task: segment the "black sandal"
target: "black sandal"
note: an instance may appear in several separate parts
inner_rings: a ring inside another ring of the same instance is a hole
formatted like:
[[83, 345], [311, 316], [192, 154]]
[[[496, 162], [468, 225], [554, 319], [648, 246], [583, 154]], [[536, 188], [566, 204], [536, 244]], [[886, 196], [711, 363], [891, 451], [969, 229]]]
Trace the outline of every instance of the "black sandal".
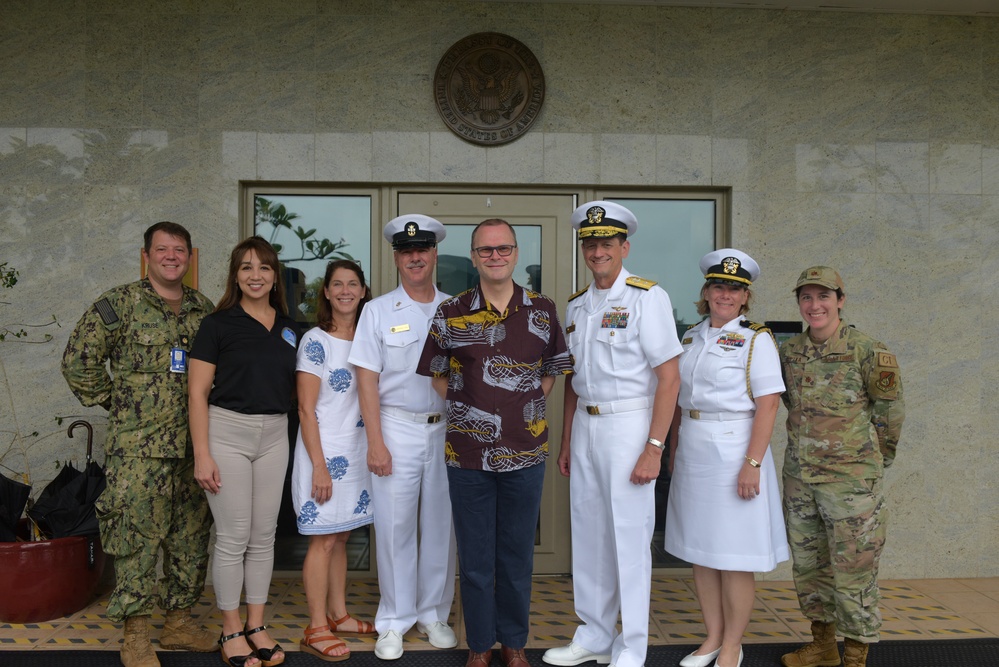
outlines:
[[[281, 646], [277, 642], [272, 648], [258, 648], [249, 636], [258, 633], [267, 629], [266, 624], [253, 629], [244, 629], [243, 633], [246, 637], [249, 644], [255, 651], [263, 667], [274, 667], [283, 663], [286, 657]], [[282, 653], [280, 659], [274, 659], [275, 654]]]
[[224, 648], [224, 644], [230, 640], [246, 635], [242, 630], [226, 636], [221, 635], [218, 641], [221, 657], [224, 662], [231, 667], [244, 667], [248, 660], [255, 657], [252, 653], [248, 655], [228, 657], [225, 652]]

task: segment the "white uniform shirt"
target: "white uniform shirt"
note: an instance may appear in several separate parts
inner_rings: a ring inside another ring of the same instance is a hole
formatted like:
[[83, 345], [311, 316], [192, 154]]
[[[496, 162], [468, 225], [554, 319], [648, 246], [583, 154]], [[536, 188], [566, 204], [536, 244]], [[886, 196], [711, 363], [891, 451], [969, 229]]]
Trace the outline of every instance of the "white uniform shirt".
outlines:
[[430, 316], [425, 314], [421, 304], [412, 300], [400, 284], [395, 290], [373, 300], [365, 305], [359, 320], [349, 358], [349, 362], [361, 368], [379, 373], [379, 392], [381, 405], [418, 413], [444, 412], [445, 402], [431, 387], [431, 378], [415, 374], [428, 333], [433, 310], [449, 296], [436, 289]]
[[657, 285], [647, 289], [626, 285], [626, 279], [632, 275], [623, 268], [613, 285], [607, 292], [599, 292], [593, 282], [584, 294], [569, 302], [566, 318], [566, 341], [574, 361], [572, 387], [579, 397], [588, 402], [598, 403], [653, 396], [658, 383], [653, 368], [680, 354], [682, 349], [676, 334], [676, 327], [670, 300], [666, 292]]
[[719, 330], [711, 332], [708, 318], [686, 332], [682, 340], [684, 352], [680, 361], [680, 387], [677, 404], [684, 410], [694, 409], [706, 412], [740, 412], [756, 410], [747, 390], [746, 364], [749, 357], [751, 342], [756, 334], [749, 374], [749, 381], [754, 397], [784, 392], [778, 352], [772, 336], [765, 332], [760, 333], [740, 325], [741, 317], [728, 322]]

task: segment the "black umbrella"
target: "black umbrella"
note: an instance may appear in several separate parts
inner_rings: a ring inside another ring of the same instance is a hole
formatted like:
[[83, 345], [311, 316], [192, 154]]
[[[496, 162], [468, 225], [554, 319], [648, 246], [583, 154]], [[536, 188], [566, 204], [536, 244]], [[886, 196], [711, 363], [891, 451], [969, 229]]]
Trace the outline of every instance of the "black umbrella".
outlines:
[[17, 542], [16, 533], [17, 524], [24, 509], [31, 491], [31, 486], [0, 474], [0, 542]]
[[56, 477], [45, 487], [28, 514], [51, 539], [80, 535], [96, 535], [99, 531], [95, 508], [95, 502], [106, 486], [104, 471], [92, 458], [93, 428], [87, 421], [77, 420], [70, 425], [66, 434], [71, 437], [76, 426], [84, 426], [88, 433], [86, 465], [82, 472], [67, 463]]

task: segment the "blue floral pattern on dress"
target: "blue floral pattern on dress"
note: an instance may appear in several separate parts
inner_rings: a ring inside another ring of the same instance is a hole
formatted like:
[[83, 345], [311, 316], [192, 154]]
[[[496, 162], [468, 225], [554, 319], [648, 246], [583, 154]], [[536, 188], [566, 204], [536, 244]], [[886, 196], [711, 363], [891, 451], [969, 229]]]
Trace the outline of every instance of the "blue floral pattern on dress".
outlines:
[[364, 424], [363, 417], [361, 417], [356, 424], [356, 427], [359, 428], [363, 428], [364, 426]]
[[353, 512], [355, 514], [367, 514], [367, 510], [370, 503], [370, 497], [367, 490], [363, 490], [360, 495], [356, 506]]
[[297, 520], [299, 525], [307, 525], [314, 524], [318, 515], [318, 509], [316, 503], [310, 500], [305, 503], [302, 508]]
[[350, 371], [344, 367], [330, 371], [328, 379], [329, 386], [335, 391], [340, 393], [344, 393], [350, 388], [352, 379]]
[[333, 480], [338, 480], [343, 478], [346, 473], [349, 466], [349, 460], [344, 456], [338, 456], [325, 459], [328, 472]]
[[318, 340], [311, 339], [306, 343], [305, 350], [305, 357], [316, 366], [321, 366], [325, 360], [325, 351], [323, 346]]

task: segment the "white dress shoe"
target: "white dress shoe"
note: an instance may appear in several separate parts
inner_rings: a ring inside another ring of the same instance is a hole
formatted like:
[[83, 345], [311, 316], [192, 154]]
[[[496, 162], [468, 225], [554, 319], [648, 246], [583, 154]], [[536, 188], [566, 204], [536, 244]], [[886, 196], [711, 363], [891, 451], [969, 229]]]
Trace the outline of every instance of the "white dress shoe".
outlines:
[[419, 632], [426, 634], [429, 642], [432, 646], [442, 649], [448, 649], [456, 647], [458, 643], [457, 637], [452, 629], [445, 622], [439, 621], [429, 624], [417, 623], [417, 628]]
[[720, 652], [720, 648], [709, 653], [700, 655], [695, 655], [696, 651], [683, 658], [679, 663], [680, 667], [709, 667]]
[[376, 657], [383, 660], [395, 660], [400, 658], [403, 654], [403, 640], [402, 635], [398, 632], [393, 630], [389, 630], [380, 634], [376, 642], [374, 652]]
[[588, 650], [570, 641], [570, 645], [549, 649], [544, 654], [542, 659], [545, 663], [562, 667], [570, 667], [594, 660], [597, 664], [604, 665], [609, 664], [611, 657], [609, 654], [599, 654]]
[[[743, 661], [744, 655], [742, 648], [740, 648], [739, 658], [737, 664], [731, 667], [741, 667]], [[713, 667], [722, 667], [716, 659]]]

